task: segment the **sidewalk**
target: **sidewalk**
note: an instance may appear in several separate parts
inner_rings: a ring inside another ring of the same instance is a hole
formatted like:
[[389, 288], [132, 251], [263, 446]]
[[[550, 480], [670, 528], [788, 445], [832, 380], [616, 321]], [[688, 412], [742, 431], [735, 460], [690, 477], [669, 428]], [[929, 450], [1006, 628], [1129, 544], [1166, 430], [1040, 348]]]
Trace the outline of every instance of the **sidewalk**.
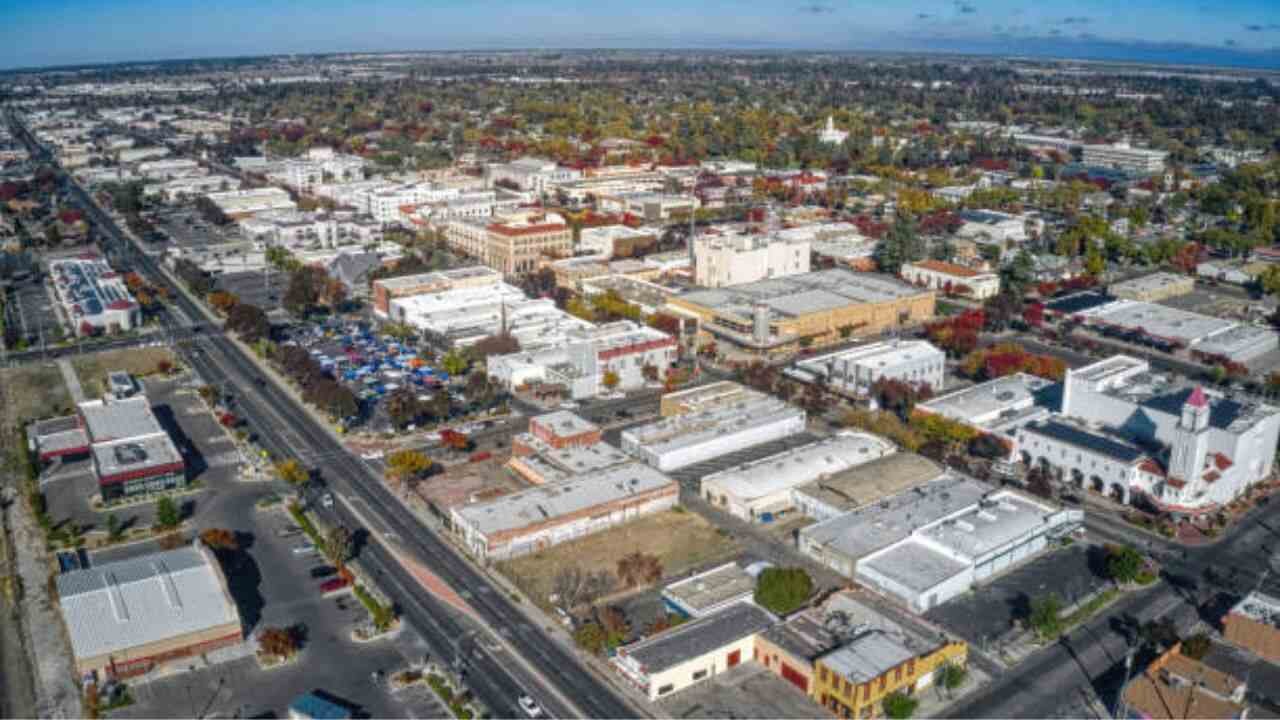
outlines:
[[73, 401], [78, 404], [86, 400], [85, 394], [78, 377], [71, 363], [70, 359], [64, 357], [58, 359], [56, 362]]

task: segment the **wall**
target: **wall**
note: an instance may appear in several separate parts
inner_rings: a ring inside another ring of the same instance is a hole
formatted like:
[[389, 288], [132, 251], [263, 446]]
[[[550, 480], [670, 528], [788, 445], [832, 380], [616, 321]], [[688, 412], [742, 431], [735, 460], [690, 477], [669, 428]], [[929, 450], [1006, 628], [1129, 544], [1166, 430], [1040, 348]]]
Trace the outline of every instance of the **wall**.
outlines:
[[[658, 673], [649, 675], [647, 694], [651, 701], [664, 697], [721, 674], [733, 667], [730, 663], [730, 654], [738, 653], [738, 665], [752, 660], [756, 636], [752, 634], [733, 642], [727, 645]], [[671, 688], [665, 692], [658, 692], [668, 686]]]
[[822, 663], [820, 658], [816, 664], [814, 699], [837, 716], [848, 717], [879, 717], [882, 713], [882, 702], [885, 697], [897, 691], [912, 692], [932, 684], [934, 672], [944, 664], [953, 663], [964, 665], [967, 661], [967, 645], [961, 642], [952, 642], [943, 645], [929, 653], [889, 670], [878, 678], [865, 683], [854, 685], [839, 677]]

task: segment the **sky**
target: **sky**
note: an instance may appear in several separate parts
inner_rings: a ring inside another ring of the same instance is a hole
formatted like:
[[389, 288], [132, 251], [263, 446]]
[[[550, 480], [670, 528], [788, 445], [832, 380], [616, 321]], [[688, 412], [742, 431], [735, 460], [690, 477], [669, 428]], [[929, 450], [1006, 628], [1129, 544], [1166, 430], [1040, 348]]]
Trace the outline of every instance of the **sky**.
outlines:
[[679, 48], [856, 50], [1002, 54], [1230, 65], [1280, 69], [1280, 0], [953, 0], [364, 0], [216, 0], [0, 0], [0, 68], [290, 53], [531, 48]]

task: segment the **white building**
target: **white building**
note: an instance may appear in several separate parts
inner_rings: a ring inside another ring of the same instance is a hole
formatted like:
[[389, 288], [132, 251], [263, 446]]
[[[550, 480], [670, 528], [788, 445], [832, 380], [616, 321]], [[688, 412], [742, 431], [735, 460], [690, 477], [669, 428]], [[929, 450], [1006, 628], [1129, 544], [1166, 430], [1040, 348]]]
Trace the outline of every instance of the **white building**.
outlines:
[[653, 423], [623, 431], [621, 438], [622, 448], [652, 466], [664, 471], [671, 471], [801, 432], [805, 429], [806, 417], [804, 411], [775, 398], [752, 391], [734, 393], [728, 402], [703, 404], [699, 409], [665, 418]]
[[916, 405], [917, 411], [935, 413], [965, 424], [981, 432], [993, 434], [1012, 446], [1016, 445], [1017, 429], [1029, 422], [1050, 417], [1054, 383], [1046, 379], [1024, 373], [1018, 373], [982, 383], [947, 394]]
[[832, 388], [854, 395], [865, 395], [875, 382], [882, 379], [896, 380], [918, 387], [926, 385], [935, 391], [943, 389], [945, 381], [945, 353], [924, 340], [890, 340], [846, 349], [823, 355], [799, 359], [786, 373], [805, 382], [819, 381]]
[[1084, 145], [1082, 161], [1085, 165], [1104, 167], [1144, 174], [1163, 173], [1168, 152], [1163, 151], [1132, 147], [1126, 142], [1109, 145]]
[[274, 211], [263, 213], [241, 220], [239, 224], [246, 238], [254, 241], [296, 249], [307, 247], [331, 248], [356, 244], [363, 245], [378, 243], [384, 238], [381, 224], [367, 217], [358, 217], [349, 212], [327, 213], [307, 213], [292, 211]]
[[847, 514], [799, 530], [799, 549], [820, 563], [876, 591], [895, 598], [922, 613], [972, 589], [976, 583], [1011, 568], [1048, 546], [1050, 540], [1068, 533], [1083, 523], [1083, 512], [1064, 510], [1009, 490], [997, 490], [969, 478], [947, 476]]
[[49, 270], [61, 311], [72, 331], [79, 336], [103, 331], [114, 332], [131, 330], [141, 323], [141, 311], [119, 273], [115, 272], [105, 260], [94, 257], [53, 260], [49, 264]]
[[834, 144], [838, 145], [844, 143], [850, 133], [835, 128], [833, 116], [829, 116], [823, 129], [819, 132], [818, 137], [819, 142], [826, 144]]
[[957, 237], [972, 240], [981, 244], [996, 244], [1004, 248], [1030, 240], [1031, 232], [1042, 236], [1044, 229], [1044, 221], [1040, 218], [1027, 214], [1017, 215], [989, 210], [966, 210], [959, 213], [963, 223], [956, 233]]
[[766, 235], [740, 235], [727, 237], [705, 236], [696, 239], [694, 245], [694, 259], [695, 281], [699, 286], [713, 288], [748, 283], [771, 278], [810, 272], [810, 244], [805, 241], [790, 241]]
[[285, 210], [296, 210], [297, 206], [285, 190], [273, 187], [210, 193], [206, 196], [231, 219], [240, 219], [253, 216], [260, 213]]
[[999, 275], [989, 272], [983, 272], [952, 263], [931, 259], [902, 264], [900, 271], [901, 277], [908, 282], [952, 294], [956, 294], [981, 300], [999, 295], [1000, 285]]
[[575, 249], [578, 253], [597, 255], [607, 258], [613, 257], [618, 240], [638, 240], [651, 239], [655, 237], [655, 232], [631, 228], [625, 225], [610, 225], [598, 227], [585, 228], [580, 231], [578, 243]]
[[202, 167], [194, 160], [182, 158], [171, 158], [142, 162], [137, 165], [137, 172], [143, 177], [149, 180], [171, 180], [179, 178], [198, 176], [207, 174], [207, 170]]
[[546, 345], [542, 348], [487, 358], [488, 375], [510, 389], [534, 382], [565, 385], [574, 399], [593, 397], [607, 391], [606, 375], [616, 380], [613, 391], [626, 391], [643, 387], [646, 381], [645, 368], [651, 368], [656, 380], [665, 377], [667, 370], [676, 360], [678, 349], [675, 339], [655, 329], [629, 321], [619, 321], [598, 326], [569, 329], [561, 343]]
[[792, 509], [792, 490], [825, 476], [829, 476], [896, 452], [895, 446], [885, 439], [865, 433], [843, 432], [840, 434], [703, 477], [700, 493], [708, 503], [744, 520], [755, 522], [771, 522]]
[[527, 157], [508, 163], [487, 165], [485, 169], [485, 181], [487, 188], [504, 182], [514, 184], [517, 188], [541, 193], [551, 190], [554, 185], [579, 179], [582, 174], [579, 170], [561, 167], [553, 161]]

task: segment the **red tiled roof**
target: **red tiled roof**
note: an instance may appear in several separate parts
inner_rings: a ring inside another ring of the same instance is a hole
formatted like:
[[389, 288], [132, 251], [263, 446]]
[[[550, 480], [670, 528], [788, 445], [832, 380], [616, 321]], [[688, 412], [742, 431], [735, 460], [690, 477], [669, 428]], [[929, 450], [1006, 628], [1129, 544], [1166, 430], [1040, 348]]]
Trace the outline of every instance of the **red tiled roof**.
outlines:
[[1224, 455], [1220, 453], [1214, 453], [1214, 462], [1219, 470], [1225, 471], [1233, 465], [1233, 462]]
[[1194, 407], [1200, 408], [1207, 407], [1208, 403], [1207, 397], [1200, 386], [1196, 386], [1187, 400], [1186, 403]]
[[980, 273], [970, 268], [955, 264], [938, 260], [929, 259], [912, 263], [916, 267], [926, 269], [945, 274], [960, 277], [974, 277], [980, 275]]
[[1206, 483], [1211, 484], [1220, 478], [1220, 474], [1216, 471], [1210, 471], [1203, 478]]
[[1171, 477], [1167, 479], [1167, 483], [1172, 487], [1180, 489], [1186, 485], [1186, 481], [1179, 478]]
[[1163, 468], [1155, 461], [1151, 459], [1146, 459], [1139, 465], [1139, 469], [1145, 472], [1156, 475], [1164, 476], [1165, 472]]

